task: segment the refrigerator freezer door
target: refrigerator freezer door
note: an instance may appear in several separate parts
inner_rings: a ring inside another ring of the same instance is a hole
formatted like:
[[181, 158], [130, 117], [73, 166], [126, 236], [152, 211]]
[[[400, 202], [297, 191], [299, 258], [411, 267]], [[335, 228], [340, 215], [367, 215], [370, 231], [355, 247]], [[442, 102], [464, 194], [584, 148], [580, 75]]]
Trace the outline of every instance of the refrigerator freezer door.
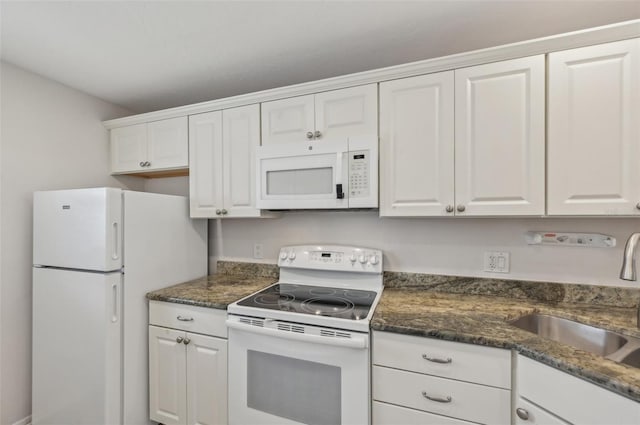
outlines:
[[113, 188], [94, 188], [67, 190], [34, 192], [34, 236], [33, 262], [38, 265], [75, 269], [103, 271], [113, 271], [122, 268], [122, 190]]
[[53, 269], [33, 268], [33, 362], [32, 425], [47, 424], [120, 424], [122, 412], [121, 402], [122, 364], [122, 275], [117, 272], [107, 274]]

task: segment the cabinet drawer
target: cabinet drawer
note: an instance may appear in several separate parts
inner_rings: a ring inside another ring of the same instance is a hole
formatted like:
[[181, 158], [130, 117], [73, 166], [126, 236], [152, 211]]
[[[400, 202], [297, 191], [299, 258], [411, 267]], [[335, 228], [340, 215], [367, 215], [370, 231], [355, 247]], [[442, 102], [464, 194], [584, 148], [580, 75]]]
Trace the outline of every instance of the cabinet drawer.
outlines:
[[373, 355], [373, 364], [449, 378], [499, 387], [507, 389], [511, 388], [511, 351], [507, 350], [446, 341], [429, 338], [410, 336], [384, 332], [374, 332], [372, 345]]
[[[373, 400], [381, 401], [452, 417], [477, 422], [491, 424], [508, 424], [510, 420], [510, 391], [486, 386], [425, 375], [382, 367], [373, 366]], [[444, 400], [450, 397], [448, 402], [429, 400], [427, 396]]]
[[569, 422], [583, 425], [598, 424], [640, 424], [640, 403], [631, 400], [566, 373], [519, 355], [517, 363], [517, 379], [518, 395], [527, 399]]
[[149, 323], [153, 325], [166, 327], [225, 338], [227, 338], [227, 330], [225, 322], [227, 314], [226, 310], [220, 310], [174, 303], [151, 301], [149, 303]]
[[375, 425], [473, 425], [470, 422], [416, 410], [397, 406], [379, 402], [373, 402], [373, 409], [372, 424]]

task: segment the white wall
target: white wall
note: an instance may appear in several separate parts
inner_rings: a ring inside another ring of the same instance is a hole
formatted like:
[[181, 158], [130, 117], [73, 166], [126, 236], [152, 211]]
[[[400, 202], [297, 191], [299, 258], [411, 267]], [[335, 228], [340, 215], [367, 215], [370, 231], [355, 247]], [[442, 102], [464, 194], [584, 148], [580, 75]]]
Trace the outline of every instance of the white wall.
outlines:
[[142, 179], [129, 177], [113, 178], [109, 176], [108, 134], [100, 121], [127, 115], [128, 111], [57, 83], [43, 78], [6, 63], [1, 63], [1, 141], [2, 155], [0, 159], [0, 225], [2, 229], [0, 267], [0, 395], [0, 424], [12, 424], [29, 416], [31, 412], [31, 306], [32, 222], [32, 194], [34, 190], [103, 186], [107, 185], [141, 190], [145, 187]]
[[[640, 220], [632, 218], [545, 218], [529, 219], [511, 218], [451, 218], [379, 219], [376, 211], [360, 211], [316, 212], [290, 212], [277, 219], [224, 219], [217, 230], [215, 224], [210, 225], [210, 264], [219, 258], [253, 262], [253, 243], [264, 244], [264, 262], [276, 263], [279, 248], [286, 244], [319, 243], [353, 244], [383, 249], [385, 255], [385, 270], [542, 281], [569, 282], [618, 286], [640, 287], [640, 282], [627, 282], [618, 279], [625, 240], [633, 231], [640, 231]], [[617, 247], [608, 249], [578, 247], [530, 246], [525, 243], [524, 232], [529, 230], [587, 232], [608, 234], [617, 238]], [[507, 274], [482, 272], [484, 254], [486, 250], [508, 251], [511, 255], [511, 272]]]

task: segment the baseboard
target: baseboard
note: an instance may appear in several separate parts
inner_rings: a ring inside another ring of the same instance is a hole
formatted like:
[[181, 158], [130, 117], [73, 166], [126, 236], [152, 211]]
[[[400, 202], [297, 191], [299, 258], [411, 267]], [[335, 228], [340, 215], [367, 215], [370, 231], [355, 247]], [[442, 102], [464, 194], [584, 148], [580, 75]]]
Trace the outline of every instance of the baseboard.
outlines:
[[12, 424], [13, 425], [31, 425], [31, 415], [30, 415]]

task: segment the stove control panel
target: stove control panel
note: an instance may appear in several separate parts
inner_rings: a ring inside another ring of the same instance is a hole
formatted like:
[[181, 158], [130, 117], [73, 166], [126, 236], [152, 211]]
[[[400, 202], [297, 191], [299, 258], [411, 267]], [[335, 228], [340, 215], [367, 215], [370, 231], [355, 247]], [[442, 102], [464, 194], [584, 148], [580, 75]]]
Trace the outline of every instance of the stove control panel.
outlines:
[[293, 246], [286, 246], [281, 248], [278, 263], [279, 267], [292, 268], [297, 268], [340, 271], [349, 271], [375, 273], [381, 274], [383, 269], [382, 260], [383, 260], [382, 251], [375, 249], [351, 246], [331, 245], [297, 245]]

